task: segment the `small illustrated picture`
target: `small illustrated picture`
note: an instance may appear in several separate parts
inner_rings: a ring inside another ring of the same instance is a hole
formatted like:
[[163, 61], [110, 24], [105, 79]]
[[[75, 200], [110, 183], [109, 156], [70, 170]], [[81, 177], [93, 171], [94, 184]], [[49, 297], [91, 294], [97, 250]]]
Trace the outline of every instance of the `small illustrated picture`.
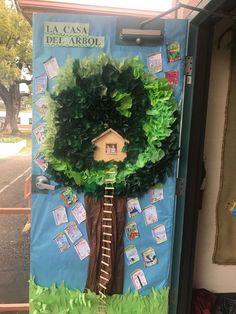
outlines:
[[146, 207], [145, 207], [143, 211], [144, 218], [146, 226], [147, 225], [149, 225], [154, 223], [158, 221], [158, 217], [156, 207], [154, 205], [150, 205]]
[[42, 94], [46, 92], [47, 88], [47, 75], [46, 73], [42, 73], [41, 75], [35, 78], [35, 86], [36, 94]]
[[65, 231], [66, 234], [72, 243], [75, 243], [82, 235], [82, 234], [78, 227], [74, 221], [71, 221], [66, 227], [64, 231]]
[[139, 269], [135, 270], [135, 271], [131, 273], [131, 278], [134, 286], [136, 290], [138, 290], [147, 285], [147, 281], [144, 273], [143, 270]]
[[53, 209], [53, 214], [55, 222], [57, 226], [68, 222], [68, 216], [67, 218], [66, 208], [63, 206], [61, 205]]
[[150, 247], [146, 249], [142, 252], [142, 255], [145, 267], [149, 267], [154, 265], [158, 263], [158, 261], [154, 248]]
[[148, 68], [151, 73], [157, 73], [162, 71], [162, 57], [161, 52], [157, 52], [153, 54], [148, 57]]
[[36, 102], [34, 103], [36, 108], [39, 113], [40, 117], [44, 118], [47, 114], [48, 110], [46, 101], [46, 97], [45, 96], [41, 96], [38, 100], [34, 101]]
[[154, 237], [158, 245], [159, 244], [160, 244], [166, 241], [167, 241], [167, 237], [165, 227], [163, 224], [161, 224], [157, 226], [153, 229], [152, 230], [153, 237]]
[[37, 125], [33, 130], [33, 134], [34, 134], [38, 144], [40, 145], [44, 142], [45, 138], [45, 124], [43, 123], [41, 123]]
[[138, 198], [132, 198], [127, 201], [127, 209], [129, 217], [133, 217], [139, 213], [141, 213], [141, 209]]
[[117, 148], [117, 144], [113, 143], [107, 143], [106, 146], [106, 154], [117, 154], [118, 152]]
[[170, 63], [180, 60], [180, 45], [178, 41], [174, 41], [176, 42], [173, 42], [167, 45], [167, 54], [168, 62]]
[[232, 202], [228, 204], [228, 209], [230, 212], [232, 216], [236, 216], [236, 202]]
[[128, 262], [129, 265], [131, 265], [139, 261], [140, 260], [136, 247], [134, 245], [130, 245], [125, 248], [125, 252]]
[[154, 203], [160, 201], [164, 198], [163, 189], [163, 185], [161, 184], [157, 184], [156, 186], [151, 189], [150, 190], [150, 203]]
[[54, 239], [56, 242], [59, 248], [60, 252], [64, 252], [66, 250], [70, 248], [70, 245], [64, 233], [59, 233]]
[[173, 70], [169, 71], [165, 73], [165, 77], [170, 84], [173, 85], [177, 85], [178, 83], [178, 71], [176, 70]]
[[127, 237], [129, 240], [133, 240], [139, 238], [139, 233], [136, 222], [130, 222], [126, 225], [125, 229]]
[[44, 67], [46, 72], [49, 79], [51, 79], [57, 76], [58, 74], [59, 67], [57, 61], [55, 57], [52, 57], [50, 58], [46, 61], [44, 63]]
[[78, 199], [78, 197], [72, 189], [71, 187], [65, 187], [61, 193], [61, 196], [67, 206], [69, 206], [75, 203]]
[[72, 209], [72, 213], [76, 219], [79, 224], [86, 220], [86, 212], [84, 207], [82, 203], [79, 202], [78, 201]]
[[48, 166], [48, 163], [46, 162], [44, 157], [42, 153], [38, 152], [33, 159], [33, 160], [38, 167], [44, 172], [45, 172]]
[[81, 260], [82, 260], [89, 256], [90, 254], [90, 248], [86, 240], [85, 239], [81, 239], [74, 247], [80, 259]]

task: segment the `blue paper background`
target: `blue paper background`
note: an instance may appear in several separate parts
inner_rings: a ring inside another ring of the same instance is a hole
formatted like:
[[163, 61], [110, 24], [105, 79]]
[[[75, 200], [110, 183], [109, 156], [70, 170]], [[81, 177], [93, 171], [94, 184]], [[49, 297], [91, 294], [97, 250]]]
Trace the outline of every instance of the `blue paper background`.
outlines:
[[[113, 58], [121, 58], [138, 55], [146, 63], [149, 55], [158, 51], [162, 52], [163, 72], [157, 73], [160, 77], [164, 76], [164, 72], [175, 69], [179, 70], [179, 82], [175, 89], [175, 94], [178, 102], [181, 96], [183, 85], [185, 48], [186, 46], [187, 20], [165, 20], [165, 37], [163, 46], [153, 47], [127, 46], [115, 44], [117, 17], [104, 16], [45, 14], [35, 14], [33, 22], [33, 69], [34, 79], [45, 71], [43, 63], [52, 56], [56, 56], [59, 66], [63, 66], [68, 57], [79, 58], [96, 55], [103, 52], [111, 54]], [[57, 233], [63, 231], [66, 225], [56, 226], [53, 217], [52, 210], [60, 204], [65, 205], [60, 196], [61, 189], [54, 191], [50, 191], [46, 194], [33, 193], [32, 202], [31, 258], [31, 274], [36, 278], [36, 283], [42, 286], [49, 286], [54, 283], [61, 284], [64, 280], [66, 287], [84, 289], [87, 275], [88, 258], [81, 262], [73, 247], [61, 254], [54, 239]], [[140, 234], [140, 239], [129, 241], [124, 234], [125, 246], [132, 244], [136, 246], [141, 260], [129, 267], [125, 256], [124, 292], [129, 289], [134, 290], [130, 276], [130, 272], [142, 268], [149, 284], [141, 289], [140, 294], [147, 295], [152, 287], [159, 288], [169, 286], [169, 279], [172, 256], [174, 220], [175, 212], [175, 176], [166, 180], [164, 187], [164, 200], [155, 203], [159, 219], [157, 223], [147, 226], [145, 224], [143, 214], [139, 214], [131, 218], [127, 217], [127, 222], [136, 220]], [[49, 21], [56, 22], [85, 22], [90, 24], [90, 34], [94, 36], [105, 36], [105, 45], [103, 49], [97, 48], [43, 47], [44, 23]], [[166, 44], [174, 41], [179, 41], [181, 48], [181, 60], [173, 63], [167, 63]], [[145, 268], [142, 260], [141, 253], [144, 249], [151, 246], [155, 249], [159, 263], [149, 268]], [[156, 244], [151, 231], [157, 224], [165, 224], [168, 241], [161, 244]], [[33, 105], [33, 126], [43, 121]], [[150, 204], [149, 194], [145, 194], [139, 201], [142, 208]], [[33, 161], [33, 175], [40, 175], [44, 174]], [[87, 239], [85, 221], [79, 227], [85, 239]], [[37, 152], [39, 147], [33, 135], [33, 157]], [[72, 205], [67, 210], [69, 221], [75, 220], [71, 212]], [[33, 103], [40, 97], [35, 92], [35, 82], [34, 80]], [[56, 80], [48, 80], [48, 90], [50, 91]], [[82, 192], [79, 196], [79, 201], [83, 203], [83, 195]]]

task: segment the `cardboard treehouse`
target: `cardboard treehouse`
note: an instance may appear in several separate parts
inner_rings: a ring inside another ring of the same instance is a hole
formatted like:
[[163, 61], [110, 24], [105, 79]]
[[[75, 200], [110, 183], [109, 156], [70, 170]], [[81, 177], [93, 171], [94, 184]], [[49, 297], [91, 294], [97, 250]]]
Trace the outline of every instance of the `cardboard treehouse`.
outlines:
[[123, 161], [126, 157], [126, 153], [122, 151], [124, 146], [124, 145], [129, 143], [129, 141], [123, 138], [121, 135], [111, 128], [110, 128], [92, 140], [92, 142], [96, 147], [94, 154], [94, 160], [99, 161], [108, 161], [112, 160], [119, 161]]

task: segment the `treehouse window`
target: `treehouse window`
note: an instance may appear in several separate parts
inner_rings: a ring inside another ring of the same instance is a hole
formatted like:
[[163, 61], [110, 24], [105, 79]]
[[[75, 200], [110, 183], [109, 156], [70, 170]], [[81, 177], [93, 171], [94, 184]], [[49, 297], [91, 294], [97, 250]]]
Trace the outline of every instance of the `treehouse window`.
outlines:
[[107, 144], [106, 145], [106, 154], [117, 154], [117, 144], [112, 143], [114, 144], [109, 143]]

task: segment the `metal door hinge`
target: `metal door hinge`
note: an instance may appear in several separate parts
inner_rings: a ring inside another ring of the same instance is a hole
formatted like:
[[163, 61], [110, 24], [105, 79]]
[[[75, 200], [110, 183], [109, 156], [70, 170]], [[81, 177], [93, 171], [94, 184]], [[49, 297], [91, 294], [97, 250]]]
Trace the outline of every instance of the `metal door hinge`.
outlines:
[[190, 76], [192, 76], [193, 68], [193, 56], [186, 56], [185, 59], [185, 75]]
[[176, 178], [176, 195], [183, 196], [184, 194], [186, 181], [185, 178]]

